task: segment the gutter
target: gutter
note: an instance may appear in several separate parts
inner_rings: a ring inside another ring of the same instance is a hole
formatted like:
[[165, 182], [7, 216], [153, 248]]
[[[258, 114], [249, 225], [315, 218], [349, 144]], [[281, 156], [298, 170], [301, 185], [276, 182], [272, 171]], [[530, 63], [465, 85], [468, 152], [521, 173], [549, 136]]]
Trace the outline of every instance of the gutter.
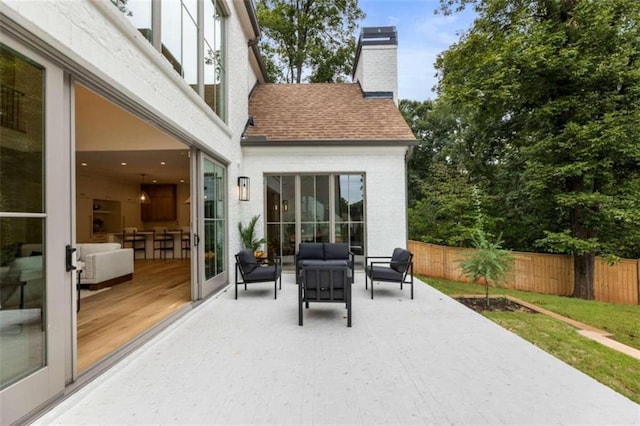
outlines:
[[383, 147], [387, 146], [391, 147], [406, 146], [410, 147], [418, 145], [419, 141], [414, 139], [412, 140], [340, 140], [336, 139], [326, 140], [269, 140], [264, 137], [249, 136], [245, 139], [241, 140], [241, 147], [320, 147], [332, 146], [372, 147]]
[[253, 0], [244, 0], [244, 4], [255, 36], [253, 39], [249, 40], [248, 45], [252, 50], [252, 51], [260, 69], [260, 72], [265, 82], [269, 82], [269, 80], [265, 65], [258, 47], [258, 43], [261, 37], [261, 32], [257, 17], [255, 5]]

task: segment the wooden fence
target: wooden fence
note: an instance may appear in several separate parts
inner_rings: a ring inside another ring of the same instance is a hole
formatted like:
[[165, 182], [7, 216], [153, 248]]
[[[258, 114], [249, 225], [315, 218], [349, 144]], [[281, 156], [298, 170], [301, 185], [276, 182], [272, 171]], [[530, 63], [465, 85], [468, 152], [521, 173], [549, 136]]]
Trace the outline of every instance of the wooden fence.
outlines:
[[[546, 294], [569, 295], [573, 293], [574, 281], [573, 256], [535, 253], [513, 252], [514, 266], [507, 279], [507, 288]], [[624, 259], [612, 266], [608, 265], [602, 258], [596, 258], [594, 273], [594, 292], [595, 300], [613, 303], [635, 305], [640, 304], [640, 260]], [[414, 255], [414, 272], [425, 276], [465, 282], [471, 281], [462, 275], [459, 263], [465, 253], [474, 249], [442, 246], [414, 241], [409, 241], [408, 248]]]

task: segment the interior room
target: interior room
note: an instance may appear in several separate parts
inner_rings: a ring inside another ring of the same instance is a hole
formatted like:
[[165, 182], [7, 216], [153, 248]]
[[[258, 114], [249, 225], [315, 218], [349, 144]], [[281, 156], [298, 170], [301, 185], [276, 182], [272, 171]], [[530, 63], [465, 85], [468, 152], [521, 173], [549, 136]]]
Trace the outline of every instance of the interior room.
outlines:
[[75, 84], [76, 195], [76, 240], [80, 287], [77, 320], [78, 371], [82, 372], [189, 303], [191, 299], [190, 162], [189, 147], [81, 85]]

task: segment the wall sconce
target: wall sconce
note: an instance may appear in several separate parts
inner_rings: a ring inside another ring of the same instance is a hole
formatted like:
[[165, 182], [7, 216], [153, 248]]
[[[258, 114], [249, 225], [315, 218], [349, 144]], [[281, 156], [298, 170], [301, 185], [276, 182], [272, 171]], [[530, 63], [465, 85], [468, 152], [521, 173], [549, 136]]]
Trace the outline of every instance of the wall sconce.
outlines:
[[239, 176], [238, 179], [238, 197], [239, 201], [249, 201], [250, 197], [250, 181], [249, 177], [243, 176]]
[[283, 200], [283, 210], [286, 212], [288, 212], [288, 200]]

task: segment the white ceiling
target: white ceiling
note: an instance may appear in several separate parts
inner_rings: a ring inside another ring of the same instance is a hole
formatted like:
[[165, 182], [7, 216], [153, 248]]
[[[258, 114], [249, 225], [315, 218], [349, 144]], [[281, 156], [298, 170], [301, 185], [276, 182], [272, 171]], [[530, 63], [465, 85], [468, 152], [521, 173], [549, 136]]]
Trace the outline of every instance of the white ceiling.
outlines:
[[149, 183], [155, 180], [159, 183], [174, 183], [189, 182], [190, 167], [189, 148], [180, 142], [84, 87], [76, 84], [75, 93], [76, 127], [75, 131], [76, 143], [76, 169], [78, 173], [103, 176], [113, 179], [135, 182], [141, 182], [141, 175], [145, 174], [145, 182]]

